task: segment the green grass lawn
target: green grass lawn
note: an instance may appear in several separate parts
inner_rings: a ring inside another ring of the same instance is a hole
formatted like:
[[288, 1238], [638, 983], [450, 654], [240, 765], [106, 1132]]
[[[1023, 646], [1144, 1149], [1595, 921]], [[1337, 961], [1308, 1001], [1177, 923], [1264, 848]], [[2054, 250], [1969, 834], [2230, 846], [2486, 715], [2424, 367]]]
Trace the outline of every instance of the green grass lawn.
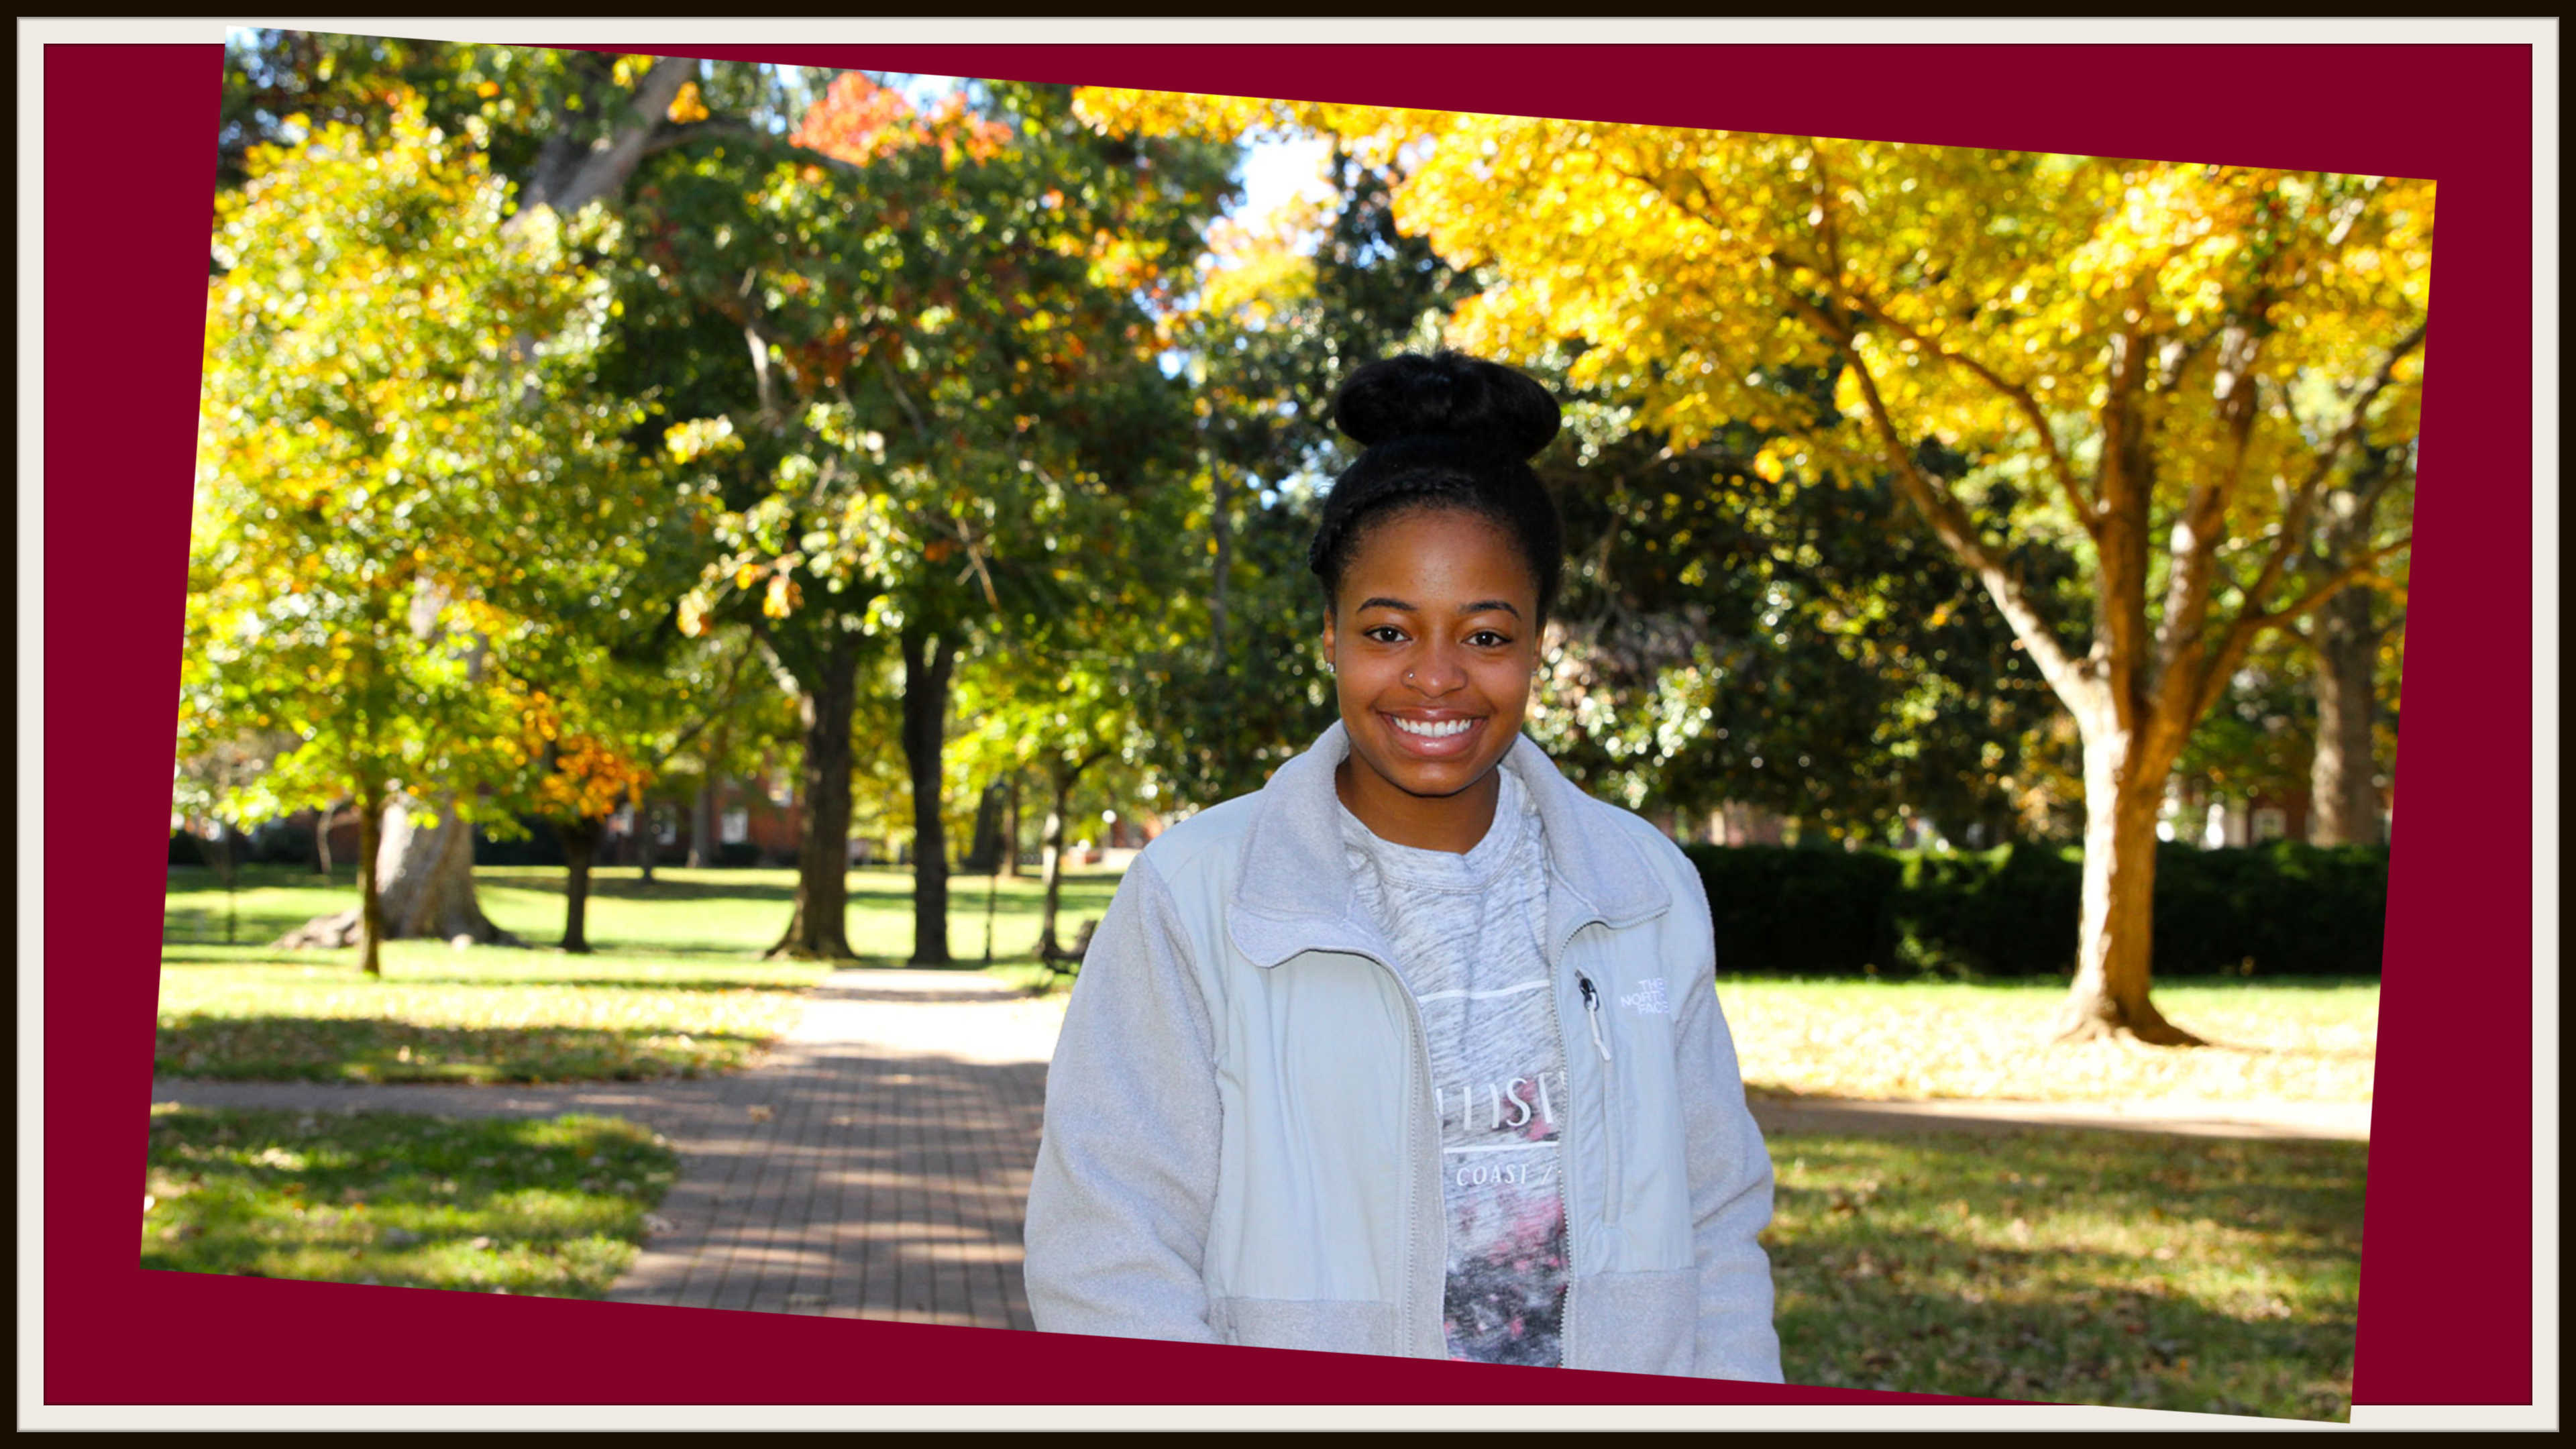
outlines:
[[163, 1107], [154, 1108], [147, 1161], [140, 1266], [156, 1269], [582, 1298], [602, 1297], [644, 1241], [646, 1212], [668, 1191], [677, 1170], [677, 1156], [648, 1130], [623, 1120], [569, 1116], [544, 1121], [454, 1120], [386, 1113], [339, 1114]]
[[[263, 944], [303, 921], [354, 902], [354, 876], [325, 881], [308, 872], [275, 867], [246, 869], [235, 901], [237, 945], [222, 945], [228, 902], [210, 870], [174, 867], [166, 899], [156, 1072], [224, 1079], [525, 1082], [690, 1077], [742, 1068], [798, 1018], [797, 994], [829, 972], [823, 963], [760, 959], [789, 918], [792, 872], [660, 870], [649, 885], [633, 869], [604, 869], [594, 881], [587, 933], [596, 951], [574, 956], [541, 946], [452, 948], [441, 942], [387, 942], [382, 981], [362, 976], [353, 951], [280, 951]], [[913, 945], [909, 874], [905, 871], [853, 871], [849, 934], [865, 966], [900, 966]], [[489, 917], [531, 943], [560, 936], [564, 871], [539, 866], [478, 869], [478, 894]], [[1047, 980], [1034, 958], [1041, 899], [1037, 881], [1001, 881], [994, 908], [995, 975], [1024, 988]], [[952, 889], [951, 950], [968, 970], [982, 967], [983, 878], [958, 878]], [[1072, 875], [1063, 887], [1063, 932], [1105, 908], [1115, 876]]]
[[1940, 1133], [1898, 1137], [1776, 1135], [1769, 1143], [1779, 1179], [1775, 1220], [1769, 1232], [1785, 1375], [1791, 1383], [2310, 1419], [2349, 1419], [2366, 1144], [2191, 1139], [2063, 1130], [1987, 1135]]

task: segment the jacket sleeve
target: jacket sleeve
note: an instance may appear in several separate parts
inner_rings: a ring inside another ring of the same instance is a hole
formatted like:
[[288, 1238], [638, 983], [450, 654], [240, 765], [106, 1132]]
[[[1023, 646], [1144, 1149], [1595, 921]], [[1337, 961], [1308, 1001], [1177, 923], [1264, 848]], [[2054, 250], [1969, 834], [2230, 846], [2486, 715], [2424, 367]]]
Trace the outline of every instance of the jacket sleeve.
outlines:
[[1073, 991], [1047, 1077], [1042, 1132], [1025, 1218], [1025, 1280], [1034, 1326], [1043, 1331], [1217, 1343], [1201, 1269], [1218, 1176], [1219, 1110], [1211, 1021], [1167, 889], [1149, 853], [1132, 864], [1095, 931]]
[[1774, 1292], [1767, 1255], [1758, 1238], [1772, 1216], [1774, 1179], [1771, 1162], [1746, 1101], [1734, 1047], [1715, 992], [1713, 934], [1698, 874], [1684, 865], [1685, 880], [1675, 882], [1681, 919], [1698, 951], [1697, 964], [1677, 1002], [1678, 1080], [1681, 1091], [1695, 1262], [1700, 1277], [1694, 1376], [1775, 1383], [1783, 1381], [1777, 1335], [1773, 1324]]

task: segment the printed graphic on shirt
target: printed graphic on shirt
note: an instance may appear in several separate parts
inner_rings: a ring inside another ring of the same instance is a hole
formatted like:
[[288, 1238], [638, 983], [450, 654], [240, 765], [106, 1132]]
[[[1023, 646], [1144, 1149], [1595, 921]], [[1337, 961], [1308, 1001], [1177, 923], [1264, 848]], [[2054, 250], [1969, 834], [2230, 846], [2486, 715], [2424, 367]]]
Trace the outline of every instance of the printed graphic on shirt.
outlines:
[[1443, 1197], [1448, 1223], [1444, 1326], [1449, 1357], [1476, 1361], [1548, 1365], [1559, 1364], [1567, 1267], [1560, 1142], [1568, 1084], [1540, 940], [1546, 907], [1543, 844], [1535, 812], [1507, 771], [1494, 825], [1483, 842], [1464, 855], [1410, 849], [1380, 840], [1346, 815], [1343, 830], [1360, 899], [1388, 939], [1398, 971], [1416, 994], [1429, 1047], [1441, 1135]]
[[[1553, 1027], [1541, 1020], [1531, 1068], [1506, 1080], [1462, 1083], [1442, 1091], [1443, 1195], [1450, 1226], [1443, 1327], [1451, 1357], [1486, 1362], [1550, 1365], [1559, 1362], [1566, 1263], [1559, 1119], [1565, 1098], [1565, 1073], [1554, 1065]], [[1524, 1021], [1480, 1021], [1447, 1035], [1452, 1043], [1474, 1042], [1482, 1032], [1511, 1038]], [[1547, 1009], [1547, 992], [1525, 992], [1525, 1003]]]

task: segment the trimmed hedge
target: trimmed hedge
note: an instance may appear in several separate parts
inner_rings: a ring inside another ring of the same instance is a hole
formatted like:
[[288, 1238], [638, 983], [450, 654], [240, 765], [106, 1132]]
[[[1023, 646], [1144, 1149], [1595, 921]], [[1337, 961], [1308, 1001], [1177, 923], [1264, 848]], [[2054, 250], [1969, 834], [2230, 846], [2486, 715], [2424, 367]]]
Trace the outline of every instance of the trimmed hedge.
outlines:
[[[2081, 890], [2081, 850], [2019, 845], [1972, 853], [1697, 846], [1684, 847], [1708, 893], [1720, 971], [1751, 974], [1940, 976], [1961, 979], [2072, 975]], [[2388, 855], [2386, 847], [2318, 847], [2283, 840], [2256, 847], [2208, 850], [2168, 842], [2159, 847], [2154, 909], [2154, 970], [2161, 976], [2378, 974], [2386, 906]]]

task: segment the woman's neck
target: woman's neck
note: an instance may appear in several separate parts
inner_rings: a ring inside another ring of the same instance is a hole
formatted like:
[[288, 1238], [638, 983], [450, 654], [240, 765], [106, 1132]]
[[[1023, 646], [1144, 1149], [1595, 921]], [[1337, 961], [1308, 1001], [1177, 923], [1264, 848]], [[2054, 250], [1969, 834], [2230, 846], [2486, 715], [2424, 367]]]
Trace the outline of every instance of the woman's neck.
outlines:
[[1376, 836], [1391, 843], [1412, 848], [1466, 854], [1484, 839], [1494, 820], [1500, 793], [1500, 764], [1454, 796], [1425, 797], [1406, 792], [1367, 767], [1355, 755], [1345, 757], [1335, 771], [1335, 788], [1344, 807]]

